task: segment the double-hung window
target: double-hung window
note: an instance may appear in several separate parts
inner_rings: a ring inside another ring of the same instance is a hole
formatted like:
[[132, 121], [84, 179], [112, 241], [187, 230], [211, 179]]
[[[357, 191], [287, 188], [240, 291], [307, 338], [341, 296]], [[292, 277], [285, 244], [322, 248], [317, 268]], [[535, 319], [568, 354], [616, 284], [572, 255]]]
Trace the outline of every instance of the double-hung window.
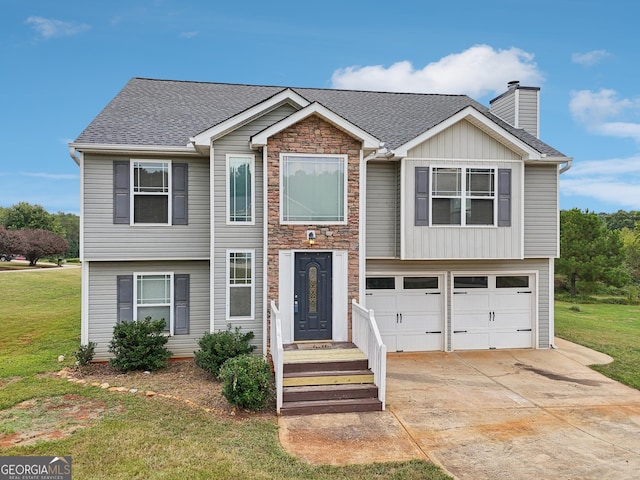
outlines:
[[254, 275], [255, 267], [253, 250], [227, 250], [227, 318], [237, 318], [254, 319]]
[[155, 320], [163, 319], [165, 322], [165, 332], [173, 333], [173, 273], [145, 273], [135, 275], [134, 304], [134, 321], [143, 320], [149, 317]]
[[347, 188], [347, 155], [281, 154], [280, 159], [281, 181], [280, 195], [281, 207], [281, 223], [298, 224], [346, 224]]
[[131, 165], [133, 182], [132, 181], [133, 224], [147, 223], [154, 224], [168, 224], [170, 207], [171, 161], [133, 161]]
[[255, 160], [253, 155], [237, 155], [227, 154], [226, 158], [227, 172], [227, 223], [254, 224], [254, 216], [255, 212], [254, 203], [255, 192], [254, 169]]
[[495, 225], [496, 209], [496, 168], [446, 167], [433, 167], [432, 171], [431, 192], [431, 225]]

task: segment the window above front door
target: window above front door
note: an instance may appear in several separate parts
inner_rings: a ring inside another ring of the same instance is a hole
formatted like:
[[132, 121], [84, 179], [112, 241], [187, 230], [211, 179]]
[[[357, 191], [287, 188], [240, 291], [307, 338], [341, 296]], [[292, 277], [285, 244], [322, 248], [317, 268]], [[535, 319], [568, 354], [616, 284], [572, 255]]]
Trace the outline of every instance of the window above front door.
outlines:
[[281, 224], [346, 224], [347, 186], [347, 155], [341, 155], [282, 154], [280, 158], [281, 183], [280, 194], [281, 212]]

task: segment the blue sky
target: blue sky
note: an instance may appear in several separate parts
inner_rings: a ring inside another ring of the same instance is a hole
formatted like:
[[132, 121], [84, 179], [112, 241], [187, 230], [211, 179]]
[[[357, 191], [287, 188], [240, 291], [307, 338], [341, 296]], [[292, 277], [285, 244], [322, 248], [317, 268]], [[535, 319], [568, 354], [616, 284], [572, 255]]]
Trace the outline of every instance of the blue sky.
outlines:
[[79, 213], [79, 170], [69, 155], [67, 147], [131, 77], [327, 88], [346, 88], [435, 93], [466, 93], [485, 104], [506, 89], [507, 81], [520, 80], [522, 85], [541, 87], [540, 138], [574, 159], [573, 168], [561, 177], [561, 207], [595, 211], [640, 210], [640, 42], [637, 31], [640, 4], [629, 0], [540, 0], [533, 2], [459, 0], [455, 2], [326, 0], [322, 2], [270, 1], [113, 0], [106, 2], [66, 0], [0, 0], [0, 110], [2, 114], [0, 169], [0, 206], [7, 207], [21, 201], [42, 205], [51, 212]]

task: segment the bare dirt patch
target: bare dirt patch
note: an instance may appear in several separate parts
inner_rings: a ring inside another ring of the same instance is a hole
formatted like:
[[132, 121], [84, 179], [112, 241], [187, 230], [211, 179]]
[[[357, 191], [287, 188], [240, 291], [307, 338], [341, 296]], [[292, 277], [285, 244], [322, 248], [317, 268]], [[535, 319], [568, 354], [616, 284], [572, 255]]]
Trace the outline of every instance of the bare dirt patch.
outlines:
[[125, 410], [120, 406], [109, 407], [104, 402], [72, 394], [59, 397], [35, 398], [20, 403], [9, 409], [0, 411], [0, 450], [19, 445], [29, 445], [39, 441], [60, 439], [65, 438], [80, 429], [88, 427], [109, 413], [121, 413]]
[[108, 364], [94, 364], [74, 370], [68, 372], [67, 376], [73, 379], [86, 381], [86, 385], [114, 390], [114, 387], [120, 387], [119, 392], [146, 395], [148, 391], [154, 393], [148, 398], [159, 399], [167, 399], [178, 402], [188, 408], [199, 408], [212, 413], [235, 416], [242, 418], [249, 416], [262, 415], [274, 415], [273, 411], [269, 410], [258, 414], [237, 409], [229, 404], [222, 394], [222, 384], [212, 375], [198, 367], [192, 359], [170, 361], [168, 367], [154, 372], [143, 372], [139, 371], [123, 373]]

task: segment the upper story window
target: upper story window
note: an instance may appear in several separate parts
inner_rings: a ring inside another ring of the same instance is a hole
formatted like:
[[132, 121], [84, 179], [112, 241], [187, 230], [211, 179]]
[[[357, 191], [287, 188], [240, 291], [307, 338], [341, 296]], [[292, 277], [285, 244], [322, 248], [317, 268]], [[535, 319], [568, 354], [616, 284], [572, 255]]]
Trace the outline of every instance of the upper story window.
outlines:
[[468, 167], [416, 167], [415, 176], [416, 201], [415, 205], [415, 225], [488, 226], [511, 226], [511, 169], [505, 169]]
[[241, 156], [228, 154], [226, 157], [227, 167], [227, 223], [254, 224], [254, 199], [255, 193], [254, 170], [254, 155]]
[[316, 224], [346, 224], [347, 160], [347, 155], [281, 154], [280, 162], [281, 178], [281, 223]]
[[494, 225], [495, 195], [495, 169], [487, 168], [433, 168], [432, 175], [432, 225]]
[[132, 165], [133, 213], [133, 223], [144, 223], [165, 224], [169, 223], [170, 193], [170, 184], [171, 170], [169, 161], [133, 161]]
[[141, 225], [188, 225], [188, 182], [189, 164], [174, 162], [167, 160], [135, 159], [113, 161], [113, 224]]

